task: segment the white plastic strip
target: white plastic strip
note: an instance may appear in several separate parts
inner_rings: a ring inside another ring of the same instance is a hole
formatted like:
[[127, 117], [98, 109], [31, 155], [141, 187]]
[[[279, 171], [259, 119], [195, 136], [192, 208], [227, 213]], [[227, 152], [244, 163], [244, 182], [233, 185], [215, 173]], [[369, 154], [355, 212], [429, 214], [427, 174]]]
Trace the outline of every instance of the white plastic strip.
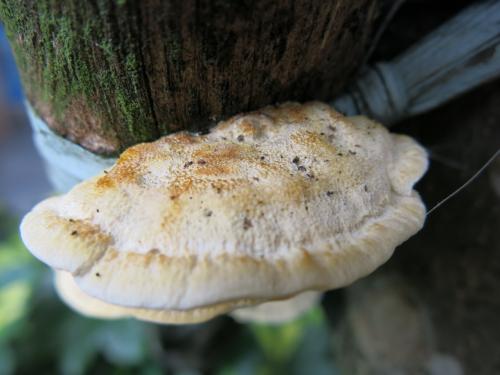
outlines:
[[450, 20], [402, 54], [390, 62], [379, 63], [365, 71], [350, 87], [346, 94], [338, 98], [332, 103], [335, 108], [348, 115], [363, 114], [389, 125], [403, 119], [429, 110], [485, 82], [500, 76], [500, 0], [491, 0], [478, 3], [469, 7]]
[[95, 175], [112, 166], [116, 160], [115, 158], [108, 158], [96, 155], [76, 144], [60, 136], [51, 130], [40, 117], [36, 115], [29, 103], [26, 103], [26, 109], [33, 131], [33, 137], [36, 148], [42, 157], [46, 165], [48, 177], [57, 192], [66, 192], [73, 186], [79, 182]]

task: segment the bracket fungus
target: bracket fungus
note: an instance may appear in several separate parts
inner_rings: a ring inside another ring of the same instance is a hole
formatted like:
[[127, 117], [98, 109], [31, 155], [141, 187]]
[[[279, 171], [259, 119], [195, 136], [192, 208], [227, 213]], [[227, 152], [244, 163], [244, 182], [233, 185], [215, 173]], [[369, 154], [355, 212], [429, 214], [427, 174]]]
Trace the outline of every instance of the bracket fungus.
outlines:
[[423, 148], [407, 136], [391, 134], [382, 126], [363, 117], [344, 117], [325, 104], [314, 102], [305, 104], [288, 103], [237, 116], [219, 124], [207, 134], [197, 135], [181, 132], [164, 137], [154, 142], [136, 145], [126, 150], [111, 169], [78, 185], [66, 194], [43, 201], [27, 214], [21, 225], [22, 238], [30, 251], [43, 262], [62, 272], [58, 286], [63, 298], [79, 311], [96, 316], [133, 316], [142, 319], [171, 323], [200, 322], [241, 307], [290, 298], [307, 291], [322, 291], [344, 286], [370, 273], [390, 257], [394, 249], [422, 227], [426, 210], [413, 185], [427, 169], [427, 155]]
[[292, 298], [276, 301], [266, 302], [258, 305], [236, 309], [229, 314], [236, 320], [243, 323], [248, 323], [280, 324], [296, 319], [319, 303], [322, 293], [314, 291], [307, 291], [298, 294]]

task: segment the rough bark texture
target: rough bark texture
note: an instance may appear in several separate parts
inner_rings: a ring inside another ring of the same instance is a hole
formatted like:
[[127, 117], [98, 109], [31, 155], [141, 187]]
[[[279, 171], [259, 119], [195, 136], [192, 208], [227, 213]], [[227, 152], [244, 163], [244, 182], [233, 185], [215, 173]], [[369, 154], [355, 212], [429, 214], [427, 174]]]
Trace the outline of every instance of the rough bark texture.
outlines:
[[153, 139], [179, 129], [199, 130], [224, 117], [275, 102], [290, 100], [329, 99], [345, 84], [357, 67], [371, 35], [377, 0], [211, 0], [142, 0], [94, 0], [90, 1], [22, 0], [0, 0], [0, 15], [10, 39], [22, 77], [27, 96], [36, 110], [55, 131], [92, 151], [103, 154], [113, 154], [132, 144]]

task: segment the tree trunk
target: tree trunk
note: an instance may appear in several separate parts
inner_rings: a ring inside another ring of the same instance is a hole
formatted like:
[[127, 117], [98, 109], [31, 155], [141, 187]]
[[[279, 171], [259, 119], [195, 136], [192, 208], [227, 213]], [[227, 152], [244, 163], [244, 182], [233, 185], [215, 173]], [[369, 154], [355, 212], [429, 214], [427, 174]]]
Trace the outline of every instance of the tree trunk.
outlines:
[[378, 0], [237, 0], [168, 0], [94, 0], [90, 1], [22, 0], [0, 0], [0, 14], [14, 51], [28, 99], [38, 113], [54, 131], [96, 153], [112, 155], [135, 143], [149, 141], [179, 129], [202, 130], [214, 122], [239, 112], [286, 100], [330, 99], [349, 80], [362, 58], [371, 34]]

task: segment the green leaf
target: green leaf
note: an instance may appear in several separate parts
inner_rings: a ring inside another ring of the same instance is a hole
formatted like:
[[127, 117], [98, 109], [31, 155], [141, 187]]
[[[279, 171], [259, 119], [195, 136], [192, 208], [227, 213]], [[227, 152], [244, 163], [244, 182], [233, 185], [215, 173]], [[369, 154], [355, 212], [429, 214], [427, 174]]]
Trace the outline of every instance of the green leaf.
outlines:
[[78, 375], [84, 373], [98, 354], [102, 354], [110, 363], [121, 366], [140, 365], [146, 356], [146, 347], [147, 333], [145, 324], [132, 320], [123, 320], [109, 321], [84, 318], [73, 314], [65, 323], [62, 330], [60, 368], [63, 373], [71, 375]]
[[99, 330], [97, 339], [100, 343], [105, 357], [112, 363], [120, 365], [137, 365], [145, 358], [146, 352], [146, 333], [145, 324], [131, 319], [105, 322]]
[[0, 345], [0, 374], [5, 375], [7, 375], [14, 374], [15, 370], [15, 357], [13, 352], [8, 346], [4, 345]]
[[26, 315], [29, 299], [31, 295], [31, 285], [26, 281], [20, 280], [11, 283], [5, 286], [0, 289], [0, 340], [5, 340], [8, 332], [12, 325], [17, 322]]
[[320, 323], [311, 325], [307, 328], [302, 340], [289, 365], [289, 369], [288, 373], [291, 375], [307, 375], [311, 374], [320, 375], [333, 375], [341, 373], [337, 369], [332, 359], [331, 334], [328, 328], [326, 321]]
[[22, 243], [17, 232], [8, 237], [6, 241], [0, 243], [0, 287], [10, 283], [16, 280], [26, 280], [33, 282], [44, 268], [41, 263], [28, 252]]
[[259, 373], [263, 363], [264, 358], [252, 348], [248, 348], [234, 363], [229, 364], [225, 364], [217, 373], [217, 375], [254, 375]]
[[268, 359], [276, 364], [285, 363], [290, 360], [292, 356], [297, 349], [304, 335], [308, 326], [313, 325], [320, 325], [323, 321], [323, 314], [320, 308], [316, 307], [301, 317], [291, 322], [279, 325], [252, 324], [251, 329], [255, 336], [262, 350]]
[[25, 263], [31, 261], [33, 258], [25, 248], [17, 234], [15, 234], [10, 236], [5, 242], [0, 243], [0, 272], [7, 268], [14, 266], [20, 263]]
[[61, 346], [60, 351], [59, 365], [61, 373], [69, 375], [78, 375], [83, 374], [91, 362], [98, 355], [98, 349], [95, 344], [94, 339], [96, 321], [87, 319], [74, 315], [62, 323], [62, 337], [58, 339]]

